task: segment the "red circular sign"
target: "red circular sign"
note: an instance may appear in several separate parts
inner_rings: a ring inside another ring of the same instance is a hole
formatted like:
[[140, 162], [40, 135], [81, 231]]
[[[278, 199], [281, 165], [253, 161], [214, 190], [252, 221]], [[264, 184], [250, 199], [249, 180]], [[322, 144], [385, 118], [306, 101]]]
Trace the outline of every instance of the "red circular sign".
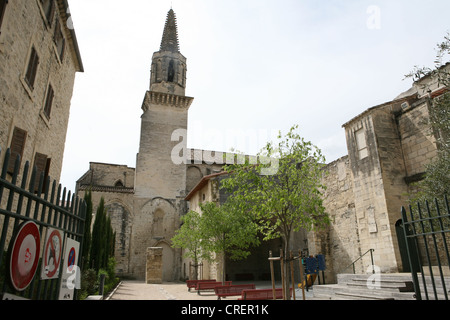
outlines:
[[48, 239], [44, 253], [44, 262], [43, 260], [44, 265], [45, 273], [48, 278], [54, 277], [58, 270], [61, 259], [62, 243], [61, 233], [57, 230], [53, 230]]
[[68, 270], [71, 272], [75, 264], [76, 255], [75, 248], [72, 247], [70, 251], [69, 250], [68, 261]]
[[38, 226], [33, 222], [26, 222], [21, 227], [14, 241], [11, 253], [10, 268], [10, 275], [12, 284], [16, 290], [21, 291], [25, 290], [29, 285], [33, 279], [36, 272], [39, 260], [40, 248], [40, 236]]

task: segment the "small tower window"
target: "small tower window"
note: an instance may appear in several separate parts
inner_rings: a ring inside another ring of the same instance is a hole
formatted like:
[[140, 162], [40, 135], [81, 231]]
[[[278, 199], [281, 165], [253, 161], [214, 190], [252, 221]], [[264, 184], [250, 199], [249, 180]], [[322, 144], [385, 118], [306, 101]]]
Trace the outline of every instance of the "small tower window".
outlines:
[[174, 62], [172, 59], [169, 64], [168, 73], [168, 82], [174, 82], [175, 73]]

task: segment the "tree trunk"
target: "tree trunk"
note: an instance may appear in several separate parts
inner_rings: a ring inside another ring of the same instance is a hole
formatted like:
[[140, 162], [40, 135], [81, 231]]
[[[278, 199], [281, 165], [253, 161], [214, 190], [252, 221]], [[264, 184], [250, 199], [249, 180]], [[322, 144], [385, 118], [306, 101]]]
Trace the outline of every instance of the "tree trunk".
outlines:
[[226, 279], [226, 255], [227, 254], [223, 253], [222, 258], [222, 263], [223, 269], [222, 267], [223, 272], [222, 277], [222, 283], [224, 286]]
[[290, 280], [289, 282], [290, 276], [290, 268], [289, 270], [290, 262], [289, 264], [287, 260], [288, 260], [290, 256], [289, 253], [290, 242], [290, 238], [289, 234], [285, 236], [284, 243], [284, 261], [285, 259], [284, 268], [284, 275], [285, 273], [284, 281], [285, 297], [286, 301], [291, 299], [290, 294]]
[[193, 275], [193, 280], [199, 280], [198, 277], [198, 261], [196, 258], [194, 261], [194, 268], [193, 273], [192, 277]]

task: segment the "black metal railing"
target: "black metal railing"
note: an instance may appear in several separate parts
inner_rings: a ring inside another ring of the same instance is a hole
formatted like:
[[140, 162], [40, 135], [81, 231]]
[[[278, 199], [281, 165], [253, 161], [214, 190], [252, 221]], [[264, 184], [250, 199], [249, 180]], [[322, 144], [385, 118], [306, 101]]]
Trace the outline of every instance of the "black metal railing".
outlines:
[[373, 273], [375, 274], [375, 268], [373, 256], [374, 249], [370, 249], [364, 253], [350, 264], [342, 270], [342, 272], [345, 271], [351, 267], [352, 267], [353, 273], [354, 274], [356, 273], [355, 264], [360, 260], [366, 255], [369, 253], [370, 253], [371, 260], [372, 272]]
[[[62, 239], [62, 248], [63, 248], [66, 237], [79, 242], [82, 249], [86, 209], [85, 202], [61, 187], [54, 180], [51, 185], [49, 177], [44, 177], [43, 172], [36, 180], [37, 172], [36, 167], [32, 168], [30, 177], [30, 165], [27, 161], [19, 178], [19, 173], [21, 161], [19, 156], [15, 160], [14, 173], [7, 172], [11, 156], [9, 148], [5, 155], [0, 180], [0, 297], [9, 294], [21, 298], [36, 300], [57, 300], [61, 281], [61, 271], [58, 278], [49, 280], [41, 279], [40, 274], [42, 258], [39, 259], [38, 271], [34, 273], [30, 284], [22, 290], [15, 288], [10, 282], [10, 263], [13, 238], [23, 224], [30, 221], [38, 226], [40, 235], [50, 228], [62, 231], [67, 236]], [[19, 187], [17, 184], [19, 179], [22, 181]], [[61, 257], [61, 266], [63, 262]]]
[[[409, 220], [405, 207], [401, 208], [405, 240], [407, 244], [406, 247], [414, 285], [416, 299], [421, 301], [424, 297], [427, 300], [449, 300], [450, 274], [450, 257], [448, 248], [450, 244], [447, 236], [450, 231], [450, 212], [447, 197], [440, 204], [437, 198], [431, 204], [427, 200], [423, 206], [419, 202], [416, 207], [409, 206]], [[429, 291], [431, 285], [432, 295]], [[423, 290], [425, 297], [421, 294]]]

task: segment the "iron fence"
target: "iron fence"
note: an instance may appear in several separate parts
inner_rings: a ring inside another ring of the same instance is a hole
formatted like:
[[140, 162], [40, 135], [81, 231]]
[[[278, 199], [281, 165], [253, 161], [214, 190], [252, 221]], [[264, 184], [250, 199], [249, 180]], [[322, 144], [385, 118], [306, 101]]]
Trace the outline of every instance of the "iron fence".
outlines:
[[408, 257], [414, 285], [416, 299], [420, 300], [424, 299], [429, 300], [449, 300], [450, 276], [450, 259], [448, 246], [450, 246], [448, 235], [450, 231], [450, 213], [447, 196], [440, 202], [436, 198], [432, 204], [427, 201], [423, 204], [418, 203], [416, 207], [409, 206], [409, 221], [405, 207], [401, 208], [402, 215], [403, 227]]
[[[21, 165], [20, 156], [15, 161], [13, 173], [8, 166], [12, 155], [9, 148], [5, 155], [0, 180], [0, 298], [11, 295], [15, 297], [36, 300], [58, 300], [63, 271], [56, 278], [48, 280], [40, 276], [41, 265], [43, 261], [44, 244], [42, 235], [50, 229], [59, 231], [63, 234], [61, 248], [62, 249], [69, 238], [80, 243], [81, 250], [83, 242], [86, 208], [84, 200], [72, 195], [54, 181], [51, 185], [50, 177], [46, 177], [42, 171], [39, 175], [35, 165], [31, 170], [31, 176], [29, 176], [30, 170], [30, 163], [26, 162], [19, 177], [19, 172]], [[22, 270], [22, 273], [31, 273], [28, 280], [29, 284], [25, 288], [17, 287], [12, 279], [13, 259], [16, 242], [25, 224], [31, 224], [39, 231], [39, 240], [36, 244], [36, 260], [37, 266], [34, 271]], [[61, 250], [59, 257], [60, 264], [56, 267], [62, 267], [64, 258]], [[76, 299], [77, 289], [72, 297]]]

